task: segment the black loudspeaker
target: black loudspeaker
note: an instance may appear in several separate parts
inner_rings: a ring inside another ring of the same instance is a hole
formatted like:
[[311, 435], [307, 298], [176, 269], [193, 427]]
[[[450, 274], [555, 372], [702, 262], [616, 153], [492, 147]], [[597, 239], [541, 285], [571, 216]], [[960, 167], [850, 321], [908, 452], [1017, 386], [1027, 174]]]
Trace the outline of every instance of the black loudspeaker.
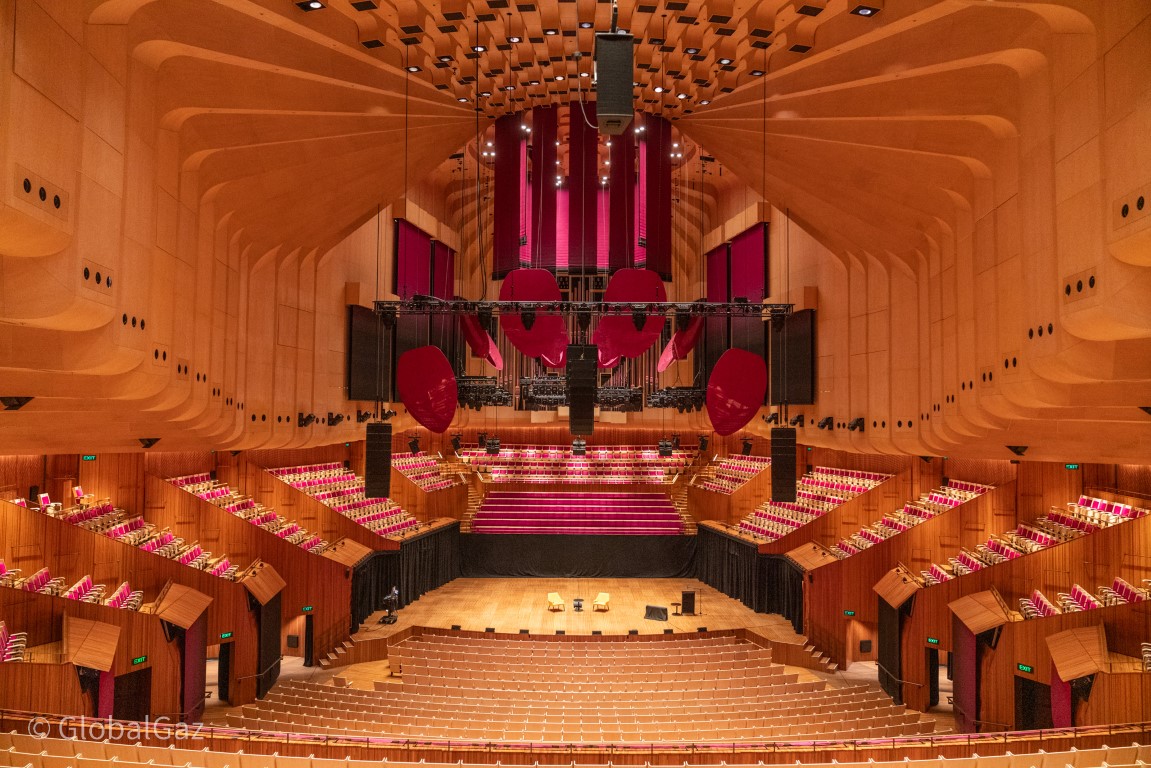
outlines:
[[647, 605], [644, 618], [649, 620], [668, 621], [668, 607], [660, 606]]
[[390, 495], [392, 424], [383, 422], [367, 423], [365, 454], [365, 498], [385, 498]]
[[793, 313], [769, 332], [770, 342], [770, 404], [814, 404], [816, 384], [816, 327], [815, 310], [802, 310]]
[[592, 434], [594, 426], [594, 407], [598, 358], [597, 345], [569, 345], [567, 351], [566, 382], [569, 410], [569, 427], [572, 435], [587, 436]]
[[633, 97], [634, 42], [632, 34], [613, 32], [596, 33], [595, 59], [596, 71], [596, 108], [599, 132], [610, 135], [621, 135], [632, 120], [634, 111]]
[[695, 615], [695, 604], [696, 592], [686, 590], [681, 593], [681, 611], [683, 615]]
[[772, 501], [794, 502], [796, 498], [796, 429], [788, 427], [771, 429], [771, 457]]

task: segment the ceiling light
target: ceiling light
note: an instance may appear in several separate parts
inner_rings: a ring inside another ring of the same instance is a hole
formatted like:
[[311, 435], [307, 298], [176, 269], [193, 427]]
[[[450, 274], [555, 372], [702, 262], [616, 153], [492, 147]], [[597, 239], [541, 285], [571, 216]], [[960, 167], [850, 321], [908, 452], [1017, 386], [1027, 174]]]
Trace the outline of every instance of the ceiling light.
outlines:
[[870, 5], [859, 4], [849, 12], [855, 15], [864, 16], [872, 16], [880, 11], [880, 8], [876, 6]]
[[411, 73], [421, 72], [421, 67], [415, 65], [411, 65], [407, 67], [406, 66], [406, 70]]
[[661, 86], [656, 86], [654, 89], [655, 93], [659, 94], [664, 92], [665, 88]]
[[491, 96], [491, 92], [489, 91], [485, 91], [480, 94], [483, 97], [489, 97]]
[[695, 55], [699, 53], [700, 49], [696, 47], [689, 47], [685, 49], [686, 53], [690, 55]]
[[593, 27], [593, 23], [589, 21], [579, 22], [579, 27], [582, 29], [589, 29]]
[[749, 73], [755, 77], [763, 76], [766, 73], [762, 70], [754, 69]]
[[379, 6], [377, 0], [352, 0], [351, 5], [358, 11], [364, 11], [377, 10]]
[[529, 80], [529, 85], [533, 86], [537, 86], [541, 84], [539, 80]]
[[470, 49], [474, 52], [479, 53], [486, 51], [486, 47], [483, 45], [475, 45]]
[[441, 55], [437, 57], [439, 62], [448, 63], [452, 61], [452, 57], [449, 55]]
[[466, 97], [462, 97], [462, 96], [457, 98], [457, 101], [461, 103], [466, 103], [470, 100]]
[[733, 59], [727, 57], [718, 59], [718, 63], [724, 66], [729, 65], [733, 63]]
[[509, 36], [506, 40], [510, 43], [520, 43], [523, 39], [519, 36]]
[[544, 34], [549, 36], [553, 36], [558, 34], [558, 30], [553, 28], [549, 28], [544, 30]]
[[685, 93], [679, 93], [678, 95], [677, 93], [677, 98], [681, 100], [684, 100], [688, 98], [688, 95]]
[[590, 76], [590, 73], [586, 72], [581, 72], [580, 75], [580, 77], [585, 78]]
[[312, 11], [322, 9], [325, 7], [324, 3], [320, 0], [305, 0], [296, 3], [298, 7], [305, 11]]
[[503, 88], [504, 91], [513, 91], [515, 90], [515, 86], [513, 85], [505, 85]]
[[699, 104], [703, 106], [709, 105], [711, 103], [710, 100], [705, 99], [700, 101]]
[[557, 75], [555, 78], [556, 81], [562, 81], [566, 79], [564, 75]]
[[678, 142], [674, 142], [673, 144], [673, 148], [679, 148], [679, 146], [680, 146]]
[[489, 141], [485, 143], [488, 148], [493, 147], [493, 142]]

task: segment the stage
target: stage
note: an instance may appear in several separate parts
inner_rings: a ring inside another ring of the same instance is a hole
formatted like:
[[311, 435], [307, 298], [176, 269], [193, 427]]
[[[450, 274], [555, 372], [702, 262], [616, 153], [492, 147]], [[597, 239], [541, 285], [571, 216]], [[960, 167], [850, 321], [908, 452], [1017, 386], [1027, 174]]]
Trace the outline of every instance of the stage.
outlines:
[[[662, 634], [666, 628], [678, 633], [693, 632], [705, 625], [709, 630], [751, 628], [771, 639], [795, 642], [799, 639], [786, 619], [776, 615], [759, 614], [697, 580], [682, 578], [652, 579], [613, 578], [460, 578], [428, 593], [399, 612], [396, 625], [377, 624], [382, 611], [371, 616], [356, 637], [362, 639], [386, 636], [412, 626], [448, 628], [458, 624], [463, 630], [482, 631], [490, 627], [499, 633], [517, 633], [523, 628], [534, 634], [554, 634], [559, 629], [570, 635], [590, 635], [595, 629], [606, 635], [625, 635], [634, 628], [641, 634]], [[679, 602], [683, 590], [696, 590], [697, 616], [673, 616], [673, 602]], [[668, 608], [668, 622], [644, 619], [647, 604]], [[611, 594], [609, 611], [592, 611], [591, 603], [601, 591]], [[565, 611], [548, 611], [547, 593], [558, 592], [566, 603]], [[576, 612], [572, 604], [575, 597], [584, 598], [584, 611]]]

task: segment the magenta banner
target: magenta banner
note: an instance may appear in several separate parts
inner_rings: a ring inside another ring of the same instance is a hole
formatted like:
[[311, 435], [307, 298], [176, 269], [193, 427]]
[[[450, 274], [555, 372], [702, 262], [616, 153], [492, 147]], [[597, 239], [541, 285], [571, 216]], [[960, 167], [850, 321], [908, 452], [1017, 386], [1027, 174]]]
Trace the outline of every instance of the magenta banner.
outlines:
[[610, 168], [608, 188], [609, 196], [609, 214], [607, 224], [609, 235], [607, 268], [612, 271], [634, 267], [634, 248], [637, 238], [635, 223], [636, 215], [636, 157], [634, 123], [621, 135], [611, 137], [609, 150]]
[[396, 261], [395, 280], [395, 293], [400, 297], [405, 299], [417, 294], [430, 295], [431, 287], [431, 237], [404, 219], [396, 219], [395, 224], [395, 236], [394, 241]]
[[521, 166], [520, 145], [523, 133], [521, 115], [504, 115], [496, 121], [493, 147], [481, 146], [477, 152], [495, 152], [496, 160], [493, 164], [494, 174], [494, 199], [492, 243], [493, 255], [493, 278], [499, 279], [519, 266], [520, 254], [521, 209], [520, 200], [524, 170]]
[[531, 195], [532, 249], [530, 262], [533, 267], [554, 270], [556, 266], [556, 224], [557, 220], [555, 175], [557, 152], [558, 109], [554, 107], [532, 109], [531, 167], [532, 171]]

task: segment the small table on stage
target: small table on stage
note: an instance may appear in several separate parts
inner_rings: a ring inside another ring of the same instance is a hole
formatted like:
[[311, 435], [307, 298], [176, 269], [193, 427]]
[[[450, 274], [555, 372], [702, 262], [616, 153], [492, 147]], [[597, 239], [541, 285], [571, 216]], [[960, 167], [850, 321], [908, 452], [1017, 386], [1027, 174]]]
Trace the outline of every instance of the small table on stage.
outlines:
[[670, 603], [674, 607], [673, 615], [677, 616], [681, 615], [679, 608], [680, 608], [681, 603], [677, 602]]
[[582, 612], [583, 608], [583, 597], [577, 597], [573, 599], [573, 610], [576, 612]]

